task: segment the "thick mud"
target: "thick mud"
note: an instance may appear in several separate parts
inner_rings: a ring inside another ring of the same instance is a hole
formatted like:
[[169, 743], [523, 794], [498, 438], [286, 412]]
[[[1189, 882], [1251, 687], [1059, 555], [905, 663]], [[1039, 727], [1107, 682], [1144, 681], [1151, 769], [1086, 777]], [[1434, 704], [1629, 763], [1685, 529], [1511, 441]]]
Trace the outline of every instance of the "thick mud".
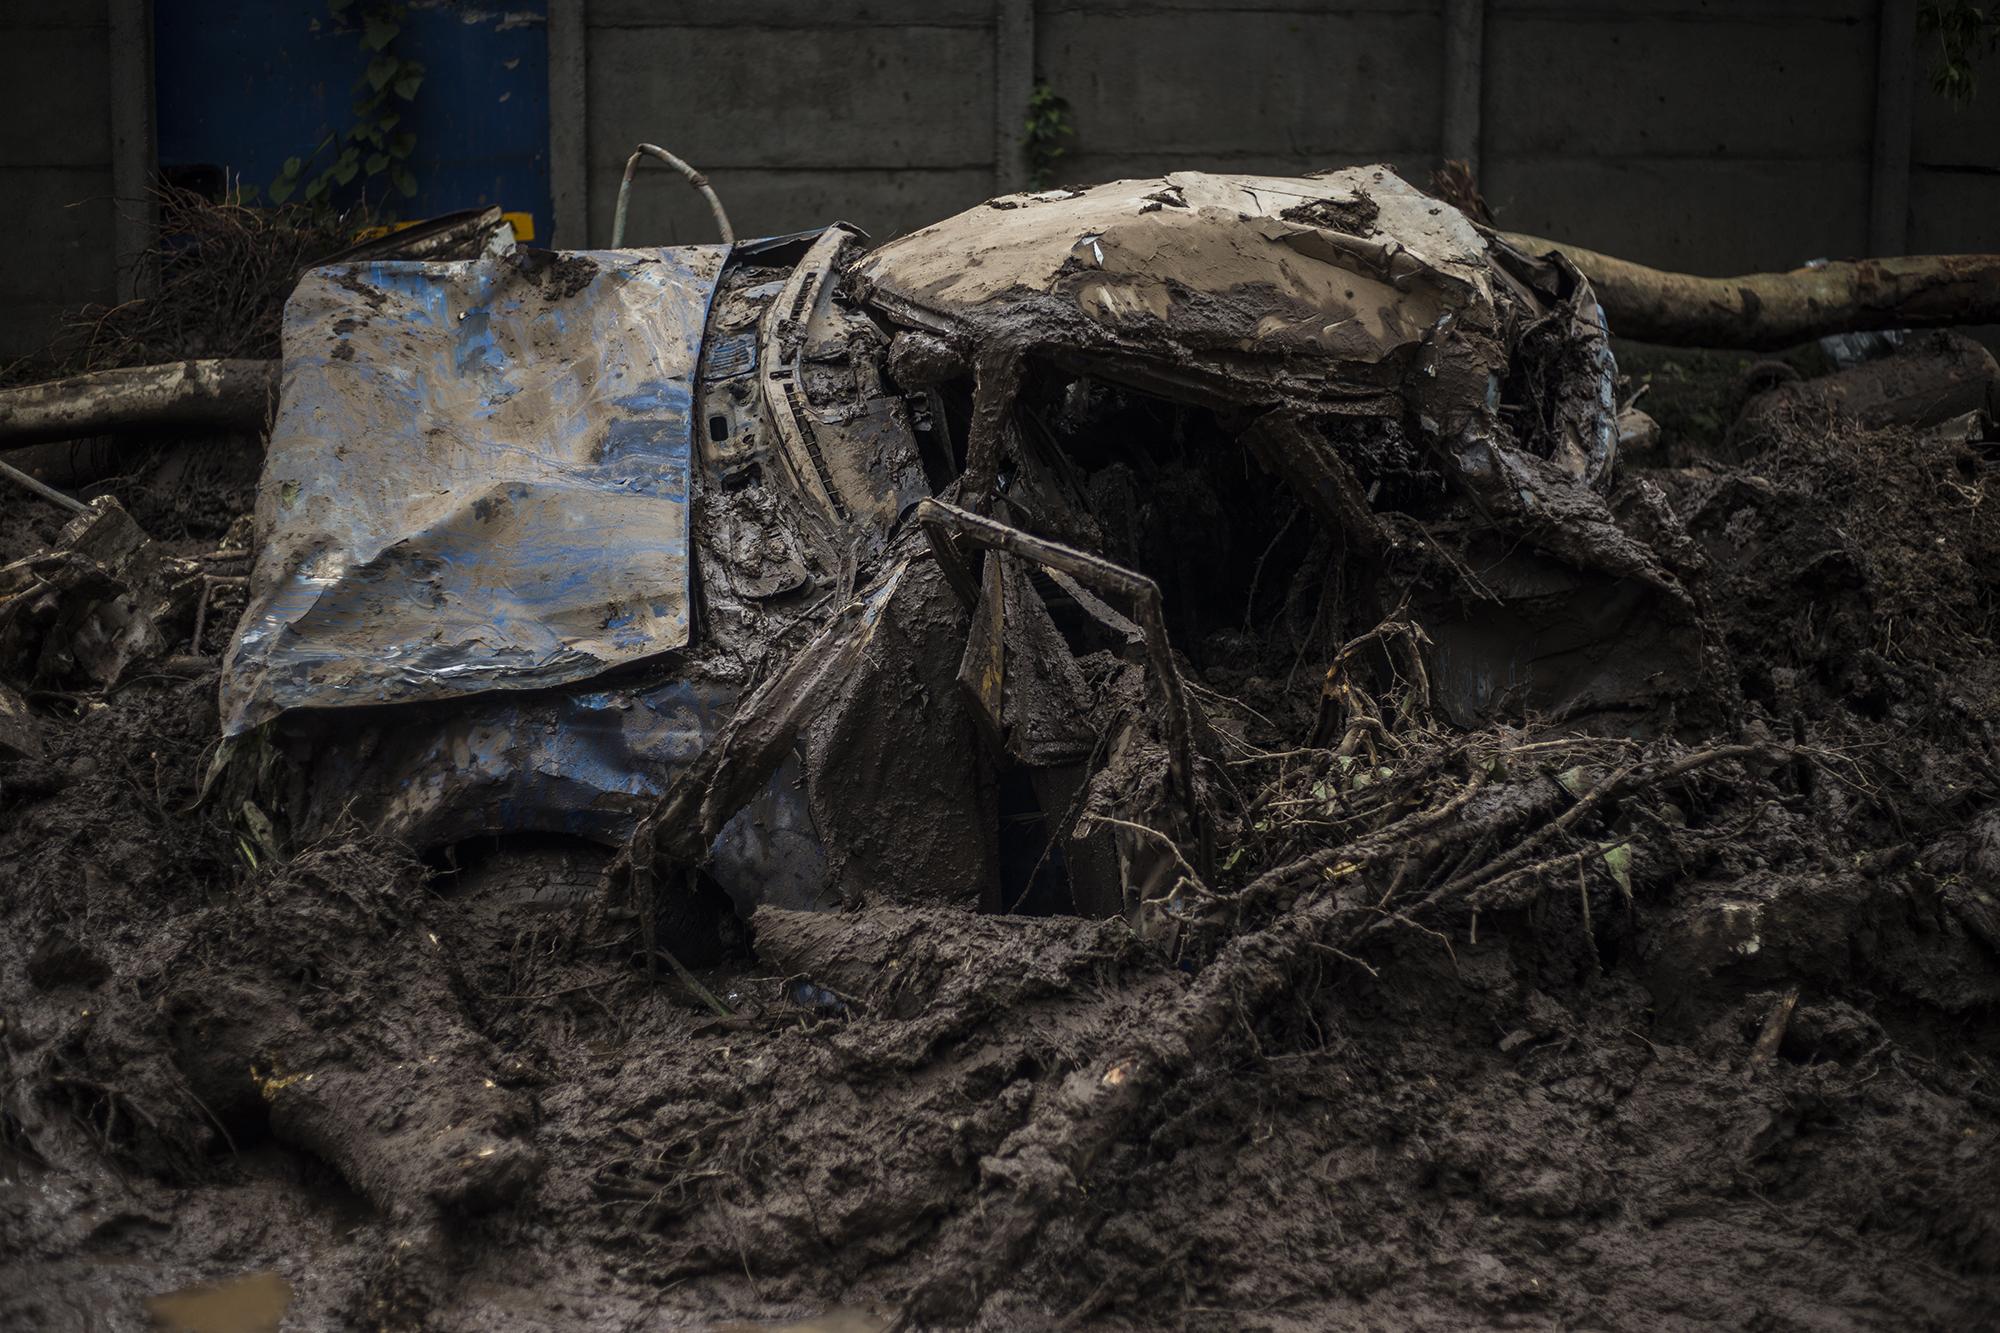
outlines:
[[[1191, 656], [1189, 679], [1230, 750], [1249, 816], [1218, 845], [1220, 899], [1176, 937], [1104, 921], [903, 905], [677, 926], [694, 982], [646, 969], [588, 863], [551, 848], [504, 859], [541, 867], [530, 894], [500, 860], [425, 867], [357, 828], [275, 862], [201, 794], [218, 730], [215, 674], [142, 673], [109, 691], [29, 691], [42, 753], [0, 756], [0, 1324], [27, 1329], [887, 1327], [896, 1317], [988, 1328], [1959, 1328], [1991, 1326], [2000, 1307], [2000, 661], [1993, 650], [2000, 543], [1990, 452], [1945, 437], [1791, 421], [1743, 462], [1628, 470], [1611, 509], [1690, 592], [1702, 633], [1703, 675], [1621, 730], [1434, 728], [1380, 759], [1381, 788], [1467, 774], [1464, 801], [1382, 852], [1389, 901], [1414, 857], [1444, 885], [1491, 868], [1482, 897], [1433, 897], [1280, 956], [1252, 950], [1305, 894], [1258, 876], [1342, 843], [1368, 796], [1330, 751], [1307, 753], [1326, 655], [1288, 672], [1245, 633], [1215, 630]], [[1024, 1242], [993, 1188], [1061, 1161]], [[50, 513], [8, 494], [0, 530], [48, 537]], [[1142, 1095], [1105, 1120], [1092, 1091], [1143, 1067]], [[186, 505], [185, 550], [214, 545], [229, 516]], [[1366, 860], [1309, 862], [1328, 885]]]

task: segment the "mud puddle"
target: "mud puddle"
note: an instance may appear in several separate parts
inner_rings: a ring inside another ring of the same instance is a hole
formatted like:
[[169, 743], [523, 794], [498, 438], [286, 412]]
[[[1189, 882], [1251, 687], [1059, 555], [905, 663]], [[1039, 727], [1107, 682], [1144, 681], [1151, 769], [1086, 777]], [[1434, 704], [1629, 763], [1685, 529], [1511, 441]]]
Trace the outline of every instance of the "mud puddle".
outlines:
[[153, 1325], [164, 1333], [276, 1333], [292, 1299], [292, 1284], [279, 1273], [267, 1271], [209, 1284], [203, 1284], [152, 1297], [145, 1304]]

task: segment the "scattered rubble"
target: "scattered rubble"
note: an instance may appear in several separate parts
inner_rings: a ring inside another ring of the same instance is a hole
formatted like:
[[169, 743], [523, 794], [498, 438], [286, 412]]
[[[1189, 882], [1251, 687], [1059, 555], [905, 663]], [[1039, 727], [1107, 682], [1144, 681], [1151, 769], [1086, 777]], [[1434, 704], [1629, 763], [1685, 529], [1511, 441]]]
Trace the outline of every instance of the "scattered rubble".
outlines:
[[418, 266], [352, 256], [306, 274], [285, 311], [284, 372], [251, 525], [227, 513], [154, 538], [108, 496], [75, 515], [23, 490], [0, 504], [47, 539], [0, 568], [0, 857], [13, 879], [0, 938], [0, 1250], [24, 1260], [0, 1287], [0, 1323], [141, 1328], [147, 1298], [226, 1279], [303, 1325], [518, 1329], [826, 1316], [853, 1327], [1831, 1323], [1964, 1327], [2000, 1297], [1993, 1008], [2000, 1000], [2000, 760], [1991, 356], [1949, 334], [1748, 399], [1728, 438], [1674, 439], [1664, 376], [1635, 410], [1584, 262], [1512, 243], [1376, 167], [1290, 180], [1191, 174], [1005, 198], [872, 250], [852, 228], [728, 245], [548, 256], [481, 231], [477, 256]]

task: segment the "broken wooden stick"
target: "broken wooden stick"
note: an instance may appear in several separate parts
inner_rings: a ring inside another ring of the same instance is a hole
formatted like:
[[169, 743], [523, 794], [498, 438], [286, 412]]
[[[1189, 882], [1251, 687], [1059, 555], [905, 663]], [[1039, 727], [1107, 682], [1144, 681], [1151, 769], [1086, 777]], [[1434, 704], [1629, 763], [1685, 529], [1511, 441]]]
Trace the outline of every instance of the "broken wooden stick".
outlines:
[[5, 463], [0, 460], [0, 477], [12, 482], [51, 502], [77, 513], [90, 513], [88, 505]]
[[0, 391], [0, 446], [22, 445], [143, 429], [261, 431], [278, 383], [279, 363], [274, 360], [188, 360], [161, 365], [114, 369]]
[[1928, 328], [2000, 323], [2000, 255], [1941, 255], [1834, 261], [1784, 272], [1713, 278], [1660, 270], [1570, 244], [1518, 233], [1498, 232], [1499, 240], [1532, 257], [1560, 252], [1592, 283], [1614, 335], [1641, 341], [1684, 346], [1777, 350], [1832, 334], [1898, 328]]
[[1801, 994], [1801, 987], [1795, 984], [1782, 994], [1773, 1005], [1754, 1045], [1749, 1060], [1749, 1069], [1753, 1071], [1770, 1062], [1780, 1049]]

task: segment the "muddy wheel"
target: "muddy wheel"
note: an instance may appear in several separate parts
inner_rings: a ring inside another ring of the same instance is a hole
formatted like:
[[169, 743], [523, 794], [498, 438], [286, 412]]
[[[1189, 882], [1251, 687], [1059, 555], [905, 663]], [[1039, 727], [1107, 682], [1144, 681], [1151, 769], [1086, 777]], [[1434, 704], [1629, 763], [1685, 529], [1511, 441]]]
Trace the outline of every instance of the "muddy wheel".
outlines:
[[[536, 841], [460, 848], [460, 869], [438, 880], [440, 889], [471, 912], [497, 916], [582, 909], [607, 891], [605, 872], [613, 856], [609, 849], [579, 840]], [[683, 877], [669, 876], [656, 882], [655, 923], [659, 944], [688, 965], [707, 965], [744, 946], [744, 931], [726, 894], [704, 875], [690, 885]]]
[[500, 907], [563, 910], [585, 903], [603, 887], [604, 871], [612, 853], [596, 844], [567, 840], [519, 845], [503, 843], [462, 859], [463, 868], [440, 885], [452, 898]]

